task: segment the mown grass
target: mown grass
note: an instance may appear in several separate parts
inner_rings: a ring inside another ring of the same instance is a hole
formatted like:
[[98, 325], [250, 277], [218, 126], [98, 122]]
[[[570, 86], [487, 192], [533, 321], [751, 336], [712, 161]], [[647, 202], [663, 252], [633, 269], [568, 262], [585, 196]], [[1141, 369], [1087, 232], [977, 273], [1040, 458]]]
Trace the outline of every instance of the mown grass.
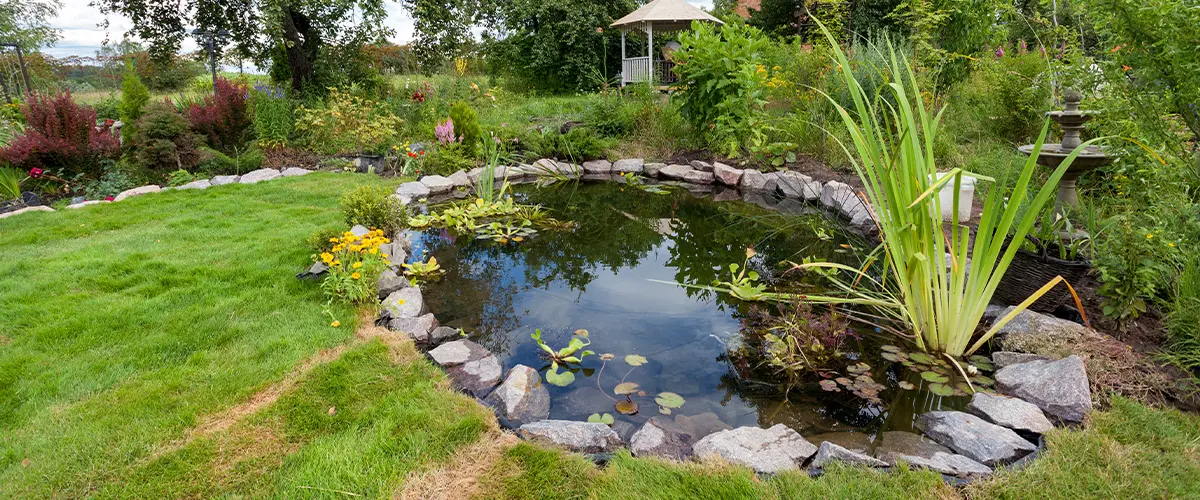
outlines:
[[0, 353], [0, 497], [82, 496], [125, 475], [130, 467], [195, 423], [197, 416], [225, 409], [276, 379], [317, 351], [346, 341], [353, 329], [352, 311], [339, 307], [333, 310], [347, 325], [332, 329], [322, 311], [325, 301], [317, 287], [294, 279], [310, 253], [303, 240], [316, 229], [341, 223], [337, 203], [342, 192], [371, 178], [363, 176], [318, 174], [251, 186], [233, 185], [201, 191], [167, 192], [79, 210], [29, 214], [0, 220]]

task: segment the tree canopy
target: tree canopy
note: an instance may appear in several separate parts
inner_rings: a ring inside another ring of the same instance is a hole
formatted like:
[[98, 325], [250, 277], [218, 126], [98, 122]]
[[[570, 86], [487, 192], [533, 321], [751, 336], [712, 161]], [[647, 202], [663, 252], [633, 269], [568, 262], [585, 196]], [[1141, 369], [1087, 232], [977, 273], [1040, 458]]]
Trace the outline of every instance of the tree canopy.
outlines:
[[0, 0], [0, 42], [18, 43], [23, 49], [31, 51], [51, 44], [57, 41], [61, 36], [60, 30], [52, 28], [48, 25], [50, 19], [56, 16], [61, 4], [58, 0]]

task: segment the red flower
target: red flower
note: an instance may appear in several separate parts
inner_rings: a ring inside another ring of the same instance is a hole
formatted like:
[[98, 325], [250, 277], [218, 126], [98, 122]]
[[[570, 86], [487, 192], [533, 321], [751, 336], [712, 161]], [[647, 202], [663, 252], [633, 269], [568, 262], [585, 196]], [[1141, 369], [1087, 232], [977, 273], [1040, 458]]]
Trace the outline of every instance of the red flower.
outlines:
[[416, 102], [423, 102], [425, 99], [425, 95], [419, 91], [415, 92], [414, 92], [411, 99]]
[[44, 173], [44, 169], [38, 168], [34, 167], [36, 168], [31, 168], [29, 172], [29, 176], [33, 178], [41, 178]]
[[103, 199], [106, 201], [110, 201], [109, 202], [116, 200], [115, 199], [113, 196], [107, 196]]
[[423, 156], [424, 154], [425, 156], [425, 151], [423, 150], [421, 150], [419, 154]]

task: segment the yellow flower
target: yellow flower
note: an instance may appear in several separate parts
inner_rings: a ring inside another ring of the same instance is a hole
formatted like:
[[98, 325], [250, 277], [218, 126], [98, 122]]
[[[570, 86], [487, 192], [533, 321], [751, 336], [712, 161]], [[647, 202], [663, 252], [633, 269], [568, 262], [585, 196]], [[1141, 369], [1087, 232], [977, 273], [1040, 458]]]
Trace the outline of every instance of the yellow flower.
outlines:
[[377, 247], [373, 247], [375, 248], [371, 248], [369, 251], [370, 254], [374, 255], [378, 254], [379, 251]]
[[397, 301], [397, 305], [404, 305], [406, 301], [403, 299], [398, 299]]
[[355, 272], [351, 274], [351, 278], [355, 280], [357, 280], [361, 278], [361, 274], [359, 272]]
[[1176, 246], [1174, 242], [1169, 242], [1168, 245], [1170, 247], [1174, 247]]
[[331, 321], [330, 326], [335, 328], [340, 327], [341, 324], [340, 321], [336, 320], [332, 322]]
[[330, 264], [333, 266], [340, 266], [341, 264], [340, 260], [335, 260]]
[[327, 264], [333, 261], [333, 255], [329, 253], [323, 253], [319, 255], [321, 256], [320, 257], [323, 262]]
[[1153, 238], [1154, 235], [1150, 233], [1147, 233], [1146, 235], [1146, 239], [1148, 240]]
[[356, 262], [351, 266], [355, 269], [359, 269], [363, 267], [363, 263], [361, 262]]
[[336, 238], [331, 238], [330, 237], [329, 242], [333, 243], [337, 243], [339, 240]]

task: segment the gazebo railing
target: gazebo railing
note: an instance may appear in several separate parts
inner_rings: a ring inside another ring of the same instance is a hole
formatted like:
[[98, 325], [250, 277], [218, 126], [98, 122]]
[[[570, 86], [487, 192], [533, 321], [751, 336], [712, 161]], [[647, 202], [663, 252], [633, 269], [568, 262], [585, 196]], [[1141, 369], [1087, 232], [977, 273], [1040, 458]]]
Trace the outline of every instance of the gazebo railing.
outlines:
[[651, 80], [651, 62], [650, 57], [638, 57], [634, 58], [626, 58], [622, 60], [622, 78], [623, 84], [634, 83], [647, 82]]

